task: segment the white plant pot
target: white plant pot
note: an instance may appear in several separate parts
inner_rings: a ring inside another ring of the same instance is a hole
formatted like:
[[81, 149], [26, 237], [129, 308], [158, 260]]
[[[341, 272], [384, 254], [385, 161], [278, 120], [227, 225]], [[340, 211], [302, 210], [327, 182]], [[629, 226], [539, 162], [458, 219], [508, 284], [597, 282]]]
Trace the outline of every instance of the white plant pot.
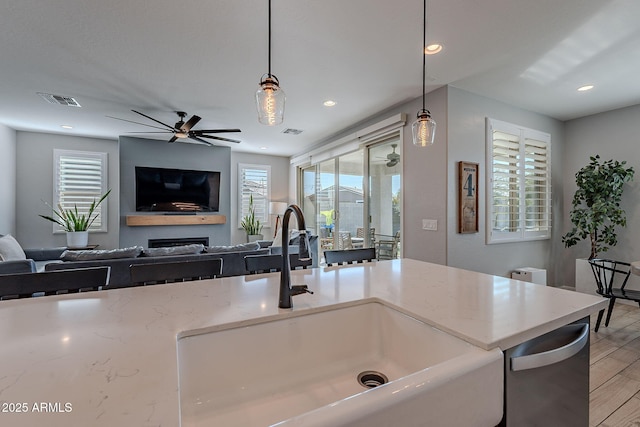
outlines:
[[85, 248], [88, 246], [88, 231], [77, 231], [75, 232], [67, 232], [66, 237], [67, 235], [67, 247], [72, 249]]
[[263, 235], [261, 234], [258, 234], [254, 235], [247, 235], [247, 242], [249, 243], [261, 240], [263, 240]]

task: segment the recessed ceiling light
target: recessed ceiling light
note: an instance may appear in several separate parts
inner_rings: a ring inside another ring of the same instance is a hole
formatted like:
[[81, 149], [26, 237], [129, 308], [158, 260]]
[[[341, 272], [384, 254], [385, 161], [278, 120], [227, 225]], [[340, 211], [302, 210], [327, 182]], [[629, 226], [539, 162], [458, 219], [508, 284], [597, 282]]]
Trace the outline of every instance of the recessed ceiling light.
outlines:
[[62, 128], [67, 129], [73, 129], [73, 126], [69, 125], [61, 125]]
[[262, 150], [266, 150], [269, 148], [265, 146], [261, 146], [260, 149]]
[[432, 44], [425, 47], [425, 54], [430, 55], [436, 54], [442, 51], [443, 47], [441, 44]]
[[332, 100], [328, 100], [324, 101], [323, 105], [328, 107], [332, 107], [336, 105], [336, 102]]
[[576, 90], [581, 91], [588, 91], [594, 88], [594, 85], [585, 85], [580, 87]]

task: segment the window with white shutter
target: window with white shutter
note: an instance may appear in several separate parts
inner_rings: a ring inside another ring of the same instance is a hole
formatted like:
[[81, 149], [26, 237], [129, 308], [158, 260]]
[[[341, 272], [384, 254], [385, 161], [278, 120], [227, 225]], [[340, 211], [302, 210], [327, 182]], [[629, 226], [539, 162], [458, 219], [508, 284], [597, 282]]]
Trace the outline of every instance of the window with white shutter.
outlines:
[[[92, 201], [97, 201], [108, 191], [107, 184], [107, 153], [97, 152], [89, 152], [55, 149], [54, 154], [54, 188], [53, 201], [55, 209], [60, 205], [63, 210], [77, 208], [79, 213], [87, 214]], [[106, 200], [93, 212], [98, 214], [89, 231], [107, 232], [107, 204]], [[54, 233], [63, 231], [62, 227], [54, 223]]]
[[270, 165], [238, 164], [239, 201], [239, 206], [238, 210], [239, 214], [238, 223], [239, 225], [243, 217], [248, 214], [250, 200], [252, 196], [254, 209], [256, 217], [265, 227], [269, 227], [268, 209], [270, 198]]
[[550, 135], [542, 132], [487, 118], [487, 243], [495, 243], [542, 239], [550, 238], [551, 226]]

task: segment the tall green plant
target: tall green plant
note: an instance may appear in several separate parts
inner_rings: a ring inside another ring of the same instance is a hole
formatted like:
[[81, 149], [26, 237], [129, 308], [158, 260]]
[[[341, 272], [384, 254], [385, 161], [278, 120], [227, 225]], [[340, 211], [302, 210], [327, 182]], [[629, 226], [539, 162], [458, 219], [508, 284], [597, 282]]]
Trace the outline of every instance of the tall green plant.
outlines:
[[634, 174], [633, 167], [625, 168], [626, 161], [621, 162], [610, 160], [600, 163], [600, 155], [590, 156], [590, 163], [578, 171], [575, 176], [578, 189], [574, 195], [570, 215], [573, 229], [562, 237], [565, 247], [575, 246], [580, 240], [589, 239], [591, 247], [589, 259], [596, 258], [600, 252], [604, 252], [617, 244], [616, 226], [626, 226], [626, 213], [620, 206], [625, 183], [632, 181]]
[[247, 235], [257, 235], [261, 233], [263, 226], [258, 218], [256, 218], [252, 195], [250, 195], [249, 207], [247, 215], [244, 216], [241, 222], [241, 226], [245, 231]]
[[[40, 215], [39, 216], [45, 219], [58, 224], [67, 232], [87, 231], [99, 214], [93, 215], [95, 210], [110, 193], [110, 189], [97, 201], [94, 199], [91, 204], [87, 213], [85, 214], [78, 211], [77, 205], [70, 209], [62, 209], [62, 205], [58, 204], [58, 211], [52, 208], [53, 214], [52, 216]], [[51, 206], [45, 202], [46, 206]]]

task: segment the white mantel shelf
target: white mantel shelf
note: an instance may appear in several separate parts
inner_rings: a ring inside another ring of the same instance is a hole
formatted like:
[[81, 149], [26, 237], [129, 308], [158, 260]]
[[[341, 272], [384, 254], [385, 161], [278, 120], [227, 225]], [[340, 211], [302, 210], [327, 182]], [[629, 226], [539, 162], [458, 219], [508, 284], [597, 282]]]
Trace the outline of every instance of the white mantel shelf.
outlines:
[[[346, 304], [368, 299], [380, 300], [432, 325], [484, 349], [506, 349], [606, 308], [607, 300], [599, 297], [407, 259], [292, 271], [292, 284], [307, 284], [316, 294], [295, 296], [292, 310], [278, 309], [279, 273], [274, 273], [16, 300], [0, 301], [0, 402], [27, 403], [28, 413], [0, 413], [0, 425], [23, 426], [179, 426], [177, 337], [195, 330], [212, 330], [229, 323], [246, 324], [258, 318], [278, 319], [302, 311], [312, 312], [332, 304]], [[70, 413], [33, 413], [32, 405], [39, 402], [71, 404]]]
[[126, 226], [162, 226], [185, 225], [197, 225], [226, 224], [226, 215], [210, 215], [206, 214], [188, 215], [168, 215], [159, 214], [155, 215], [126, 215]]

